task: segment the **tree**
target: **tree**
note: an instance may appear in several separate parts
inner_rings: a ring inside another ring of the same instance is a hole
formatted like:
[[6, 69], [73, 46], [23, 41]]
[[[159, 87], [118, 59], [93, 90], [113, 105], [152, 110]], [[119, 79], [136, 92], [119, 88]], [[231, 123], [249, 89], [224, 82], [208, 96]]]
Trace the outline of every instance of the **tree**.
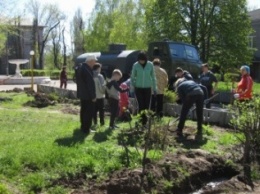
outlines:
[[[52, 30], [53, 30], [60, 24], [61, 20], [65, 19], [64, 15], [60, 10], [57, 5], [51, 4], [41, 4], [40, 1], [35, 0], [31, 0], [27, 7], [33, 16], [34, 18], [34, 31], [35, 37], [33, 40], [34, 47], [36, 55], [39, 54], [39, 67], [43, 69], [44, 57], [44, 50], [46, 45], [49, 40], [49, 36]], [[39, 35], [38, 28], [39, 24], [43, 25], [44, 26], [43, 39], [41, 40], [39, 39]]]
[[73, 56], [75, 57], [79, 55], [80, 54], [84, 53], [85, 49], [84, 50], [85, 39], [84, 35], [85, 25], [83, 18], [81, 9], [78, 9], [75, 13], [75, 14], [71, 23], [71, 31], [72, 37], [71, 37], [73, 44], [72, 46], [74, 47], [73, 52]]
[[247, 13], [247, 5], [246, 0], [232, 0], [228, 1], [222, 0], [174, 0], [168, 1], [160, 0], [156, 0], [145, 8], [147, 29], [149, 29], [149, 38], [154, 39], [164, 37], [179, 41], [185, 41], [190, 43], [199, 48], [201, 60], [204, 62], [211, 62], [219, 65], [225, 68], [235, 66], [242, 63], [248, 63], [251, 61], [253, 52], [248, 46], [248, 37], [252, 32], [252, 30], [249, 17]]
[[135, 0], [128, 0], [124, 1], [114, 0], [103, 1], [101, 0], [97, 0], [96, 5], [92, 13], [92, 17], [89, 19], [88, 24], [85, 35], [86, 40], [85, 47], [87, 51], [97, 51], [101, 50], [103, 51], [107, 50], [109, 43], [126, 43], [129, 49], [141, 49], [146, 48], [146, 43], [143, 34], [144, 31], [143, 26], [144, 20], [142, 9], [138, 9], [142, 6], [141, 1]]

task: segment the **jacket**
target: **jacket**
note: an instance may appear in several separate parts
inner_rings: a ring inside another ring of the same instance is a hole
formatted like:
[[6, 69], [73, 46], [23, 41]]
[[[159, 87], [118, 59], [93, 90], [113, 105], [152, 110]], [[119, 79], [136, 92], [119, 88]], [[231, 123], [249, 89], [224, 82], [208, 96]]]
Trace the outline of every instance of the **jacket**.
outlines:
[[95, 84], [96, 98], [99, 99], [105, 98], [105, 89], [106, 91], [105, 81], [103, 75], [95, 71], [94, 70], [93, 75]]
[[60, 80], [63, 81], [67, 81], [67, 72], [64, 70], [62, 70], [60, 74]]
[[146, 64], [144, 67], [138, 62], [136, 62], [133, 66], [131, 76], [131, 91], [134, 91], [134, 88], [152, 88], [154, 92], [155, 91], [157, 92], [156, 78], [153, 64], [149, 61], [148, 60]]
[[111, 80], [111, 81], [107, 83], [107, 91], [109, 98], [112, 98], [116, 100], [119, 100], [120, 96], [119, 95], [120, 92], [126, 92], [130, 90], [128, 89], [124, 89], [120, 88], [118, 83], [114, 80]]
[[196, 83], [192, 80], [186, 80], [182, 82], [177, 86], [177, 92], [180, 99], [183, 99], [187, 97], [187, 96], [202, 95], [204, 96], [204, 93], [199, 84]]
[[[239, 83], [238, 82], [237, 91], [235, 91], [239, 94], [240, 94], [239, 100], [252, 99], [253, 95], [253, 81], [250, 75], [244, 75]], [[245, 94], [242, 94], [243, 93]]]
[[164, 69], [159, 66], [154, 66], [155, 76], [156, 74], [157, 88], [157, 94], [164, 94], [164, 92], [168, 85], [168, 75]]
[[76, 73], [77, 91], [77, 97], [82, 100], [91, 100], [96, 99], [95, 83], [93, 77], [93, 72], [91, 68], [85, 63], [84, 63], [77, 69]]

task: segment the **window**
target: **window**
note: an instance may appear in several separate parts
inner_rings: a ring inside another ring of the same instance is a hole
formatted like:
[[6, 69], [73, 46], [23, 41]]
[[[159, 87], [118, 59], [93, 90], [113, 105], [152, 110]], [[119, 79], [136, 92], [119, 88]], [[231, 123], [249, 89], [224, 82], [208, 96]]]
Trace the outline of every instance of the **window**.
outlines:
[[184, 58], [184, 45], [178, 44], [172, 44], [168, 45], [170, 46], [170, 51], [172, 56], [178, 58]]
[[186, 57], [189, 59], [195, 60], [199, 60], [198, 54], [196, 49], [194, 47], [188, 46], [185, 45], [185, 49]]

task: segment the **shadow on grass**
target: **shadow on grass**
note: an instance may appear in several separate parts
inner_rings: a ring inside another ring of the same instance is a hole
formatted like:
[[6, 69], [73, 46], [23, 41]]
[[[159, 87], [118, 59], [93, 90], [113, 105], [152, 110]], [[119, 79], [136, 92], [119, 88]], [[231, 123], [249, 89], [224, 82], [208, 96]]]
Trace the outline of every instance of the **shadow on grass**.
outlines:
[[181, 140], [177, 140], [177, 142], [182, 143], [182, 147], [186, 149], [198, 149], [202, 146], [206, 144], [207, 144], [208, 140], [208, 139], [204, 137], [202, 139], [202, 137], [198, 139], [194, 138], [196, 139], [192, 139], [185, 137]]
[[59, 146], [63, 146], [72, 147], [76, 145], [76, 144], [80, 144], [84, 143], [85, 139], [88, 135], [89, 134], [84, 133], [79, 129], [75, 129], [72, 136], [71, 137], [67, 137], [56, 139], [55, 141]]
[[107, 130], [101, 131], [97, 131], [93, 137], [93, 140], [98, 143], [100, 143], [108, 140], [108, 135], [109, 137], [112, 133], [113, 129], [109, 128], [105, 129]]

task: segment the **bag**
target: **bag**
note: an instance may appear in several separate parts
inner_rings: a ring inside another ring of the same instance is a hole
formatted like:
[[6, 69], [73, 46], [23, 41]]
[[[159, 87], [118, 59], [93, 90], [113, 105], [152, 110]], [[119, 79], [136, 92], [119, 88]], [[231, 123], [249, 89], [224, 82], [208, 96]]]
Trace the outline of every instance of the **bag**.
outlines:
[[82, 65], [82, 63], [79, 64], [74, 66], [74, 73], [73, 80], [75, 83], [79, 83], [78, 82], [80, 74], [80, 69]]

